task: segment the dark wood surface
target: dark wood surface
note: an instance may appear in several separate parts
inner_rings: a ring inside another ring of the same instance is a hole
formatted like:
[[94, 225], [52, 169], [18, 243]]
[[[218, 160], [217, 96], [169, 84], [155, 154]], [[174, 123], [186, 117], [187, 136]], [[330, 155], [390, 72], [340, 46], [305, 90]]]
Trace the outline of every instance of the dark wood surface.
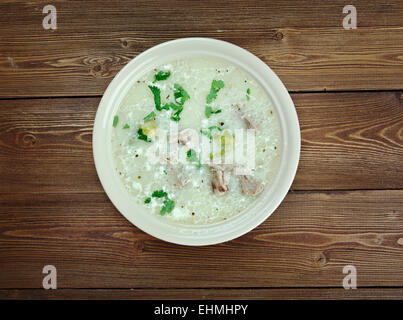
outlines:
[[[354, 1], [358, 14], [358, 29], [345, 31], [342, 26], [344, 1], [137, 1], [133, 2], [69, 1], [54, 1], [58, 14], [58, 29], [51, 31], [42, 29], [44, 1], [5, 1], [1, 4], [0, 29], [0, 298], [47, 299], [61, 298], [140, 299], [158, 298], [309, 299], [350, 299], [403, 298], [403, 1]], [[100, 96], [116, 73], [137, 54], [163, 41], [188, 36], [212, 37], [229, 41], [248, 49], [266, 62], [276, 72], [292, 94], [301, 125], [302, 142], [301, 161], [291, 190], [277, 211], [259, 227], [238, 239], [220, 245], [198, 248], [184, 247], [166, 243], [149, 236], [133, 226], [113, 207], [99, 183], [92, 158], [92, 127]], [[58, 272], [58, 290], [46, 291], [42, 289], [42, 267], [47, 264], [56, 265]], [[358, 276], [358, 290], [343, 290], [343, 265], [356, 265]]]
[[0, 4], [0, 12], [13, 12], [13, 14], [0, 16], [1, 41], [0, 52], [2, 59], [0, 63], [0, 97], [101, 95], [112, 78], [125, 64], [142, 51], [162, 42], [176, 38], [200, 36], [226, 40], [246, 48], [269, 64], [291, 91], [374, 90], [403, 89], [402, 73], [403, 29], [402, 24], [403, 2], [398, 0], [355, 1], [359, 17], [359, 29], [346, 31], [342, 27], [344, 1], [291, 1], [285, 0], [269, 1], [144, 1], [131, 2], [97, 1], [52, 1], [58, 10], [58, 30], [44, 31], [42, 24], [44, 2], [13, 1]]
[[77, 299], [88, 300], [92, 299], [109, 300], [129, 299], [138, 300], [155, 300], [159, 299], [168, 300], [177, 299], [184, 300], [203, 299], [213, 300], [218, 299], [225, 300], [229, 299], [234, 300], [265, 300], [269, 299], [282, 300], [330, 300], [338, 299], [361, 300], [365, 299], [370, 300], [388, 299], [395, 300], [401, 300], [403, 293], [402, 288], [362, 288], [359, 290], [347, 290], [339, 288], [298, 288], [300, 289], [288, 288], [226, 289], [177, 289], [172, 289], [70, 289], [47, 291], [40, 289], [12, 290], [0, 290], [0, 299], [28, 299], [32, 300], [47, 299]]
[[201, 247], [187, 247], [170, 244], [156, 239], [135, 228], [118, 213], [104, 193], [39, 193], [3, 194], [0, 199], [1, 205], [5, 213], [0, 216], [2, 251], [1, 275], [0, 288], [37, 288], [42, 286], [41, 268], [51, 261], [58, 269], [59, 288], [142, 288], [303, 287], [340, 287], [345, 276], [342, 272], [344, 265], [353, 264], [359, 271], [359, 285], [366, 287], [382, 286], [403, 287], [403, 253], [402, 208], [403, 190], [372, 190], [361, 191], [293, 192], [289, 194], [276, 212], [260, 226], [242, 237], [220, 245]]

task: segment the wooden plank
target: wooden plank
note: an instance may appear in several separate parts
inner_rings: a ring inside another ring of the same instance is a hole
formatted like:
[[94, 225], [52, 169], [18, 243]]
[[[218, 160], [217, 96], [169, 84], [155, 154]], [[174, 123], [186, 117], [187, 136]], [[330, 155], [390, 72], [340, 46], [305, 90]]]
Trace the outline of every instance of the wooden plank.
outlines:
[[[212, 29], [253, 29], [257, 23], [268, 28], [287, 27], [341, 27], [343, 19], [346, 15], [342, 12], [346, 2], [342, 0], [325, 1], [317, 0], [272, 0], [268, 2], [264, 0], [250, 0], [246, 2], [241, 0], [221, 1], [207, 0], [202, 2], [189, 0], [172, 0], [168, 2], [161, 0], [132, 0], [116, 3], [97, 0], [88, 2], [82, 2], [63, 0], [56, 0], [51, 2], [57, 8], [59, 30], [71, 30], [71, 32], [98, 32], [106, 26], [111, 31], [137, 30], [142, 31], [154, 31], [158, 28], [169, 31], [186, 30], [195, 30], [206, 31]], [[42, 8], [49, 3], [45, 1], [10, 0], [1, 2], [0, 11], [14, 14], [0, 17], [0, 27], [8, 28], [12, 21], [14, 29], [8, 32], [34, 34], [43, 31], [42, 20], [45, 16], [42, 12]], [[354, 4], [358, 14], [358, 26], [364, 27], [373, 26], [402, 26], [403, 4], [398, 0], [379, 0], [375, 1], [355, 0]]]
[[38, 194], [0, 194], [0, 288], [6, 289], [21, 288], [42, 288], [42, 269], [44, 265], [54, 264], [58, 271], [58, 288], [203, 288], [328, 287], [342, 287], [344, 265], [354, 265], [357, 270], [357, 282], [359, 287], [403, 287], [403, 190], [371, 191], [315, 192], [297, 192], [289, 194], [278, 210], [258, 228], [235, 240], [219, 245], [203, 247], [187, 247], [170, 244], [156, 239], [135, 228], [118, 213], [103, 193], [77, 194], [42, 193]]
[[356, 290], [347, 290], [340, 288], [270, 288], [258, 289], [254, 288], [252, 289], [112, 289], [60, 289], [56, 290], [28, 289], [0, 290], [0, 299], [37, 300], [69, 299], [80, 300], [94, 299], [101, 300], [185, 300], [249, 300], [312, 300], [353, 300], [357, 299], [382, 300], [401, 300], [403, 297], [403, 288], [359, 288]]
[[293, 185], [293, 189], [374, 189], [403, 188], [403, 93], [330, 93], [328, 94], [293, 94], [292, 98], [296, 106], [301, 128], [302, 145], [299, 169]]
[[[231, 4], [214, 2], [211, 6], [204, 2], [185, 2], [143, 1], [121, 4], [92, 2], [78, 3], [70, 1], [53, 3], [58, 9], [58, 29], [53, 31], [44, 30], [41, 23], [43, 16], [40, 4], [24, 1], [0, 3], [3, 12], [14, 12], [0, 17], [0, 28], [9, 31], [0, 38], [0, 97], [101, 95], [116, 73], [139, 53], [159, 43], [177, 38], [200, 36], [216, 38], [232, 42], [249, 50], [265, 61], [280, 77], [290, 91], [361, 90], [375, 90], [402, 89], [403, 64], [401, 57], [403, 46], [402, 20], [403, 6], [401, 1], [379, 1], [375, 4], [357, 0], [355, 4], [359, 13], [359, 27], [355, 30], [344, 30], [341, 25], [343, 14], [344, 1], [300, 1], [293, 3], [278, 0], [253, 2], [235, 1]], [[192, 6], [198, 17], [190, 10], [178, 10], [177, 7]]]
[[403, 65], [400, 54], [403, 48], [403, 27], [394, 28], [361, 28], [353, 31], [331, 28], [310, 28], [300, 29], [282, 28], [277, 30], [257, 29], [247, 32], [241, 29], [235, 33], [230, 30], [201, 33], [197, 31], [181, 31], [169, 33], [161, 30], [155, 33], [129, 32], [108, 32], [100, 34], [45, 35], [28, 39], [24, 36], [16, 36], [1, 44], [0, 53], [4, 57], [0, 67], [0, 97], [60, 96], [101, 95], [119, 70], [138, 54], [155, 45], [170, 40], [183, 37], [204, 36], [229, 41], [251, 51], [269, 65], [279, 76], [290, 91], [374, 90], [403, 89], [401, 80], [403, 72]]
[[[298, 172], [292, 188], [296, 190], [366, 189], [392, 189], [403, 188], [403, 167], [399, 164], [403, 163], [403, 127], [402, 94], [393, 92], [365, 93], [292, 94], [300, 120], [302, 135], [302, 154]], [[45, 99], [0, 101], [0, 174], [3, 183], [0, 184], [0, 192], [20, 193], [33, 192], [103, 192], [97, 177], [93, 161], [91, 145], [93, 120], [100, 98], [75, 98], [73, 99]]]
[[0, 137], [0, 172], [2, 176], [0, 191], [11, 192], [42, 192], [47, 190], [57, 192], [68, 192], [83, 187], [82, 192], [91, 191], [102, 191], [94, 166], [92, 154], [92, 128], [99, 99], [44, 99], [37, 100], [0, 101]]

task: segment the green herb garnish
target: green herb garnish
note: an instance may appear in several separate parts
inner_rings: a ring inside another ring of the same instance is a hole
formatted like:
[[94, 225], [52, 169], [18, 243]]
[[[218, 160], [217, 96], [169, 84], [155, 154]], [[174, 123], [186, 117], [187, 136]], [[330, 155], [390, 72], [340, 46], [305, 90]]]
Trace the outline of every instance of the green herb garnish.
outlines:
[[171, 117], [171, 120], [178, 122], [181, 118], [180, 119], [180, 114], [183, 110], [183, 106], [182, 105], [178, 105], [174, 103], [166, 103], [163, 108], [167, 108], [167, 111], [170, 108], [175, 111]]
[[174, 103], [170, 103], [165, 105], [169, 107], [167, 108], [170, 108], [174, 110], [181, 110], [184, 108], [180, 105], [178, 105]]
[[187, 152], [187, 161], [192, 162], [198, 162], [197, 168], [200, 169], [202, 165], [201, 164], [200, 160], [198, 158], [196, 151], [192, 149], [189, 149]]
[[113, 127], [116, 127], [118, 123], [119, 119], [117, 115], [115, 115], [113, 121]]
[[150, 198], [152, 197], [155, 198], [165, 198], [162, 206], [160, 212], [161, 215], [165, 215], [166, 213], [170, 213], [174, 208], [175, 207], [175, 203], [173, 200], [169, 199], [167, 194], [165, 191], [161, 190], [157, 190], [152, 193], [152, 196], [147, 198], [145, 201], [145, 203], [150, 203], [152, 199]]
[[160, 211], [160, 213], [162, 216], [166, 214], [167, 213], [169, 213], [173, 210], [175, 206], [175, 202], [172, 200], [167, 198], [167, 199], [163, 201], [163, 205]]
[[154, 86], [148, 86], [152, 93], [153, 93], [155, 106], [158, 111], [162, 111], [161, 104], [160, 89], [158, 87]]
[[143, 133], [143, 129], [141, 128], [139, 128], [137, 132], [138, 134], [138, 139], [148, 142], [151, 142], [151, 139], [147, 138], [149, 137]]
[[197, 154], [194, 149], [189, 149], [187, 152], [187, 161], [192, 162], [197, 162], [198, 160]]
[[160, 198], [167, 197], [167, 193], [165, 191], [161, 190], [157, 190], [152, 193], [152, 197], [156, 198]]
[[205, 114], [207, 118], [211, 118], [210, 117], [213, 112], [213, 111], [212, 107], [208, 106], [206, 106], [205, 110]]
[[[183, 110], [183, 105], [190, 97], [189, 95], [183, 87], [178, 84], [174, 84], [174, 98], [176, 103], [167, 103], [161, 107], [160, 100], [160, 92], [158, 93], [159, 101], [159, 105], [157, 108], [157, 102], [156, 105], [157, 110], [161, 111], [163, 109], [167, 110], [171, 109], [175, 111], [177, 111], [172, 114], [171, 119], [172, 120], [177, 122], [181, 120], [180, 115]], [[150, 86], [150, 88], [152, 91], [154, 87]], [[160, 90], [157, 87], [158, 91]]]
[[220, 127], [216, 126], [212, 126], [207, 129], [209, 130], [205, 130], [201, 129], [200, 132], [201, 133], [209, 137], [211, 141], [212, 137], [212, 131], [216, 130], [221, 131], [223, 130]]
[[189, 94], [178, 84], [174, 84], [174, 98], [176, 103], [177, 103], [181, 106], [190, 98]]
[[250, 99], [250, 95], [249, 97], [250, 93], [250, 88], [248, 88], [246, 92], [247, 93], [246, 98], [248, 102]]
[[210, 131], [210, 132], [215, 129], [220, 130], [218, 131], [222, 131], [222, 129], [220, 127], [216, 126], [212, 126], [208, 128]]
[[182, 106], [178, 106], [177, 105], [178, 109], [174, 109], [174, 110], [178, 110], [171, 116], [171, 120], [175, 121], [177, 122], [181, 120], [180, 115], [180, 114], [183, 110], [183, 107]]
[[128, 129], [131, 127], [126, 123], [123, 127], [123, 129]]
[[216, 99], [217, 95], [217, 94], [220, 90], [220, 89], [224, 88], [224, 82], [221, 80], [213, 80], [212, 82], [210, 91], [206, 98], [207, 105], [208, 104], [209, 104], [214, 100]]
[[149, 114], [143, 119], [145, 122], [150, 120], [156, 117], [156, 115], [154, 111], [153, 111]]
[[205, 110], [205, 114], [207, 118], [211, 118], [209, 117], [213, 114], [217, 114], [222, 112], [222, 110], [220, 109], [214, 111], [212, 108], [213, 107], [207, 106], [206, 106]]
[[158, 81], [167, 80], [165, 79], [169, 78], [170, 74], [171, 74], [170, 71], [165, 72], [163, 71], [159, 71], [158, 73], [154, 75], [154, 79], [153, 83], [157, 82]]
[[167, 103], [161, 107], [161, 109], [168, 110], [171, 108], [175, 110], [179, 109], [178, 108], [178, 106], [174, 103]]

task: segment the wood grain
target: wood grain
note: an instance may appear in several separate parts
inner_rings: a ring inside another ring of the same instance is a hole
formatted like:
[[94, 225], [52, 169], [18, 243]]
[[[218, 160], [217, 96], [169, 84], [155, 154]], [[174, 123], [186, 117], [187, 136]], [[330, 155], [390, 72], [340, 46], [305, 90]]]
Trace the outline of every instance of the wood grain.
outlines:
[[18, 299], [41, 300], [46, 299], [51, 300], [56, 299], [93, 300], [91, 299], [104, 300], [125, 300], [129, 299], [138, 300], [248, 300], [326, 300], [330, 299], [345, 300], [367, 299], [372, 300], [401, 300], [403, 296], [403, 288], [359, 288], [356, 290], [346, 290], [342, 288], [262, 288], [253, 288], [251, 289], [112, 289], [60, 289], [56, 290], [28, 289], [0, 290], [0, 299]]
[[293, 189], [378, 189], [403, 188], [403, 93], [383, 93], [340, 93], [318, 94], [296, 94], [292, 95], [300, 121], [302, 145], [299, 169], [293, 184]]
[[[376, 93], [298, 94], [293, 95], [301, 126], [302, 140], [302, 149], [299, 169], [292, 189], [297, 190], [366, 189], [392, 189], [403, 188], [403, 119], [402, 94], [393, 92]], [[103, 192], [97, 176], [93, 162], [91, 141], [93, 120], [99, 102], [98, 98], [6, 100], [0, 101], [0, 174], [3, 182], [0, 186], [0, 192], [24, 193], [29, 192]]]
[[403, 190], [385, 191], [299, 192], [289, 194], [278, 210], [258, 228], [235, 240], [219, 245], [203, 247], [187, 247], [170, 244], [156, 239], [135, 228], [118, 213], [104, 193], [74, 194], [41, 193], [37, 194], [0, 194], [0, 288], [42, 288], [42, 267], [50, 263], [58, 268], [58, 288], [212, 288], [281, 287], [341, 287], [344, 276], [342, 270], [345, 265], [355, 265], [358, 275], [358, 287], [386, 286], [403, 287]]
[[[211, 37], [232, 42], [249, 50], [263, 60], [276, 72], [290, 91], [373, 90], [402, 89], [403, 62], [401, 53], [403, 49], [402, 1], [379, 1], [375, 4], [364, 1], [355, 1], [360, 16], [357, 30], [345, 30], [341, 27], [344, 2], [304, 1], [292, 4], [287, 1], [253, 2], [235, 1], [209, 4], [205, 2], [187, 2], [141, 1], [116, 5], [112, 2], [108, 4], [93, 2], [85, 3], [59, 1], [54, 3], [58, 10], [58, 29], [53, 31], [43, 30], [41, 4], [23, 1], [0, 3], [3, 12], [13, 12], [13, 29], [7, 15], [0, 16], [0, 28], [9, 31], [0, 38], [0, 97], [63, 96], [101, 95], [116, 73], [134, 57], [148, 48], [165, 41], [183, 37]], [[177, 10], [191, 5], [194, 10]]]
[[[251, 29], [258, 24], [267, 28], [288, 27], [341, 27], [343, 18], [346, 14], [342, 12], [346, 2], [342, 0], [325, 1], [317, 0], [300, 0], [296, 1], [282, 0], [271, 0], [269, 4], [266, 0], [224, 0], [220, 1], [208, 0], [202, 2], [189, 0], [170, 0], [169, 2], [161, 0], [130, 0], [118, 3], [96, 0], [88, 2], [61, 0], [55, 0], [51, 3], [56, 7], [58, 14], [58, 25], [63, 31], [68, 29], [74, 32], [100, 32], [101, 28], [106, 26], [109, 31], [137, 30], [144, 31], [154, 31], [159, 27], [163, 30], [173, 31], [182, 30], [199, 30], [204, 31], [212, 29]], [[379, 0], [375, 1], [355, 0], [354, 4], [358, 14], [358, 26], [366, 27], [371, 26], [402, 26], [403, 4], [398, 0]], [[43, 30], [41, 22], [44, 16], [41, 9], [48, 3], [44, 1], [10, 0], [1, 2], [0, 6], [1, 12], [10, 12], [14, 14], [13, 25], [26, 34], [37, 34]], [[3, 15], [0, 19], [1, 26], [8, 27], [10, 22], [10, 17]]]

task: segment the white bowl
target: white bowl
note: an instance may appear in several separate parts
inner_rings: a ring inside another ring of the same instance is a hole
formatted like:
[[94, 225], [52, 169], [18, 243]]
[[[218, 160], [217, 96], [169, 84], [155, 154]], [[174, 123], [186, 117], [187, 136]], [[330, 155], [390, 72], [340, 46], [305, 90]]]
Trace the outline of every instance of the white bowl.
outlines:
[[[300, 151], [300, 132], [298, 119], [293, 102], [284, 85], [276, 75], [264, 62], [248, 51], [230, 43], [208, 38], [185, 38], [163, 43], [145, 51], [130, 62], [118, 73], [106, 90], [101, 101], [96, 115], [93, 133], [93, 152], [97, 172], [104, 189], [114, 205], [130, 222], [150, 235], [169, 242], [185, 245], [209, 245], [224, 242], [238, 237], [248, 232], [260, 224], [270, 216], [279, 205], [286, 195], [294, 179], [298, 164]], [[222, 222], [210, 225], [198, 226], [188, 226], [171, 223], [156, 215], [152, 214], [132, 197], [125, 188], [114, 168], [112, 158], [111, 135], [113, 129], [111, 123], [123, 97], [136, 80], [151, 69], [167, 62], [191, 56], [208, 57], [222, 59], [241, 68], [255, 78], [266, 91], [273, 103], [280, 123], [282, 143], [280, 161], [277, 174], [272, 182], [246, 211], [234, 217]]]

